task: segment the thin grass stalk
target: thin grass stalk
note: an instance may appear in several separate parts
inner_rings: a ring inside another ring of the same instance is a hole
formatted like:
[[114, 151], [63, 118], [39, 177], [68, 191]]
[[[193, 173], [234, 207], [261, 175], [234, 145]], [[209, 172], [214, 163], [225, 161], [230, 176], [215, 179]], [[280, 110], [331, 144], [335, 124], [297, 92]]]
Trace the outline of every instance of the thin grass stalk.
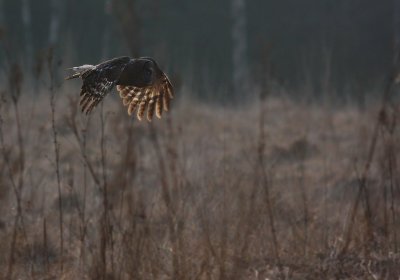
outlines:
[[[227, 279], [227, 272], [226, 261], [228, 257], [228, 247], [227, 249], [228, 242], [228, 230], [229, 224], [228, 217], [228, 213], [227, 204], [228, 206], [226, 195], [227, 194], [226, 190], [226, 186], [221, 186], [223, 187], [222, 210], [220, 237], [219, 244], [219, 248], [220, 248], [218, 256], [219, 268], [219, 279]], [[222, 178], [226, 179], [225, 175], [225, 172], [223, 172]], [[225, 154], [225, 149], [224, 152]]]
[[170, 164], [168, 166], [174, 195], [174, 207], [176, 215], [175, 218], [176, 228], [177, 246], [180, 270], [181, 275], [179, 276], [184, 279], [188, 277], [185, 274], [186, 270], [187, 259], [184, 253], [184, 239], [183, 232], [184, 226], [183, 226], [185, 214], [185, 210], [187, 199], [183, 195], [183, 189], [184, 185], [182, 182], [184, 181], [183, 168], [180, 166], [178, 156], [178, 145], [179, 137], [177, 137], [176, 132], [173, 125], [173, 119], [170, 116], [166, 118], [167, 135], [166, 154], [169, 159]]
[[387, 154], [388, 160], [389, 181], [390, 195], [390, 210], [392, 222], [392, 231], [393, 237], [394, 253], [396, 254], [398, 253], [397, 230], [397, 217], [395, 205], [395, 189], [397, 188], [397, 184], [395, 176], [395, 173], [397, 169], [397, 163], [394, 142], [395, 141], [393, 133], [390, 133], [390, 141], [388, 155]]
[[[102, 276], [106, 278], [107, 270], [107, 254], [108, 244], [112, 245], [111, 234], [111, 228], [109, 216], [109, 211], [108, 188], [107, 180], [106, 163], [106, 157], [105, 134], [105, 124], [103, 103], [101, 104], [100, 121], [101, 132], [100, 139], [101, 158], [102, 178], [103, 209], [102, 224], [102, 236], [101, 249], [102, 271]], [[110, 259], [112, 272], [114, 272], [114, 268], [113, 251], [111, 245], [111, 261]]]
[[299, 172], [300, 176], [298, 184], [299, 184], [300, 188], [300, 192], [303, 211], [303, 224], [304, 236], [303, 241], [304, 239], [303, 246], [303, 255], [306, 259], [308, 255], [308, 249], [309, 229], [309, 217], [308, 200], [304, 182], [305, 171], [304, 168], [304, 162], [301, 162], [299, 168]]
[[6, 279], [13, 279], [13, 269], [15, 262], [15, 253], [16, 245], [18, 220], [18, 216], [15, 216], [14, 218], [13, 231], [11, 245], [9, 259], [8, 268], [6, 276]]
[[[16, 196], [18, 209], [18, 215], [22, 218], [21, 197], [22, 191], [24, 184], [25, 160], [25, 154], [21, 123], [18, 103], [20, 98], [23, 79], [22, 73], [19, 64], [14, 64], [11, 70], [9, 80], [9, 89], [11, 93], [11, 99], [13, 106], [12, 106], [16, 122], [17, 132], [16, 138], [17, 136], [18, 158], [18, 182], [14, 183], [15, 188], [14, 191]], [[12, 173], [10, 173], [10, 178], [12, 177]], [[9, 164], [9, 161], [6, 162]], [[11, 169], [8, 170], [11, 172]], [[4, 139], [1, 140], [4, 141]]]
[[60, 164], [60, 151], [58, 139], [58, 133], [56, 128], [55, 117], [55, 111], [56, 107], [55, 100], [55, 92], [56, 94], [55, 86], [55, 82], [53, 62], [53, 51], [54, 50], [50, 49], [48, 55], [48, 68], [50, 84], [49, 88], [50, 94], [51, 119], [52, 127], [53, 144], [54, 146], [56, 176], [57, 182], [58, 197], [59, 219], [60, 246], [60, 270], [62, 274], [64, 267], [64, 245], [63, 222], [63, 213], [62, 194], [61, 189]]
[[[125, 168], [125, 172], [123, 173], [121, 185], [124, 186], [128, 186], [130, 179], [128, 171], [135, 170], [131, 168], [132, 162], [132, 156], [134, 157], [135, 155], [132, 143], [133, 143], [133, 128], [129, 122], [126, 128], [127, 134], [125, 155], [122, 166], [121, 168]], [[117, 220], [120, 225], [121, 229], [121, 235], [124, 236], [123, 224], [124, 202], [126, 187], [123, 187], [120, 197], [119, 206], [119, 211]], [[120, 242], [119, 246], [119, 250], [117, 250], [118, 254], [118, 258], [121, 259], [124, 253], [124, 246], [126, 246], [125, 242]], [[123, 271], [124, 265], [120, 262], [119, 267], [117, 274], [117, 279], [121, 279]], [[133, 162], [135, 163], [135, 159]]]
[[14, 218], [14, 221], [13, 232], [10, 251], [9, 258], [8, 268], [7, 272], [5, 276], [6, 279], [11, 279], [13, 271], [14, 259], [14, 252], [15, 246], [18, 215], [21, 208], [20, 204], [21, 202], [17, 186], [12, 175], [9, 158], [8, 159], [8, 154], [5, 147], [3, 129], [3, 119], [0, 115], [0, 140], [2, 153], [4, 160], [5, 165], [6, 165], [9, 177], [9, 179], [11, 183], [16, 197], [17, 203], [17, 214]]
[[234, 250], [235, 261], [233, 262], [233, 266], [228, 279], [233, 279], [239, 272], [240, 266], [240, 262], [248, 257], [248, 250], [252, 240], [251, 235], [256, 229], [257, 227], [255, 218], [258, 217], [258, 213], [256, 213], [256, 203], [257, 191], [259, 187], [257, 183], [258, 178], [255, 177], [254, 184], [250, 188], [250, 195], [247, 203], [243, 198], [243, 202], [239, 202], [243, 209], [243, 215], [237, 218], [241, 220], [237, 223], [237, 228], [234, 240], [238, 242], [241, 240], [242, 244], [236, 246]]
[[[87, 229], [86, 220], [86, 213], [87, 191], [87, 165], [86, 161], [83, 161], [83, 202], [81, 216], [81, 233], [80, 240], [81, 244], [80, 255], [80, 259], [81, 269], [84, 264], [85, 252], [85, 242]], [[82, 148], [81, 152], [83, 151], [86, 155], [86, 145], [87, 141], [86, 128], [83, 133], [81, 138], [82, 140], [82, 145], [80, 145]]]
[[171, 196], [170, 189], [168, 182], [167, 170], [164, 158], [162, 153], [157, 134], [153, 126], [154, 125], [150, 125], [150, 137], [154, 145], [158, 163], [160, 174], [161, 185], [162, 191], [162, 197], [167, 209], [167, 220], [170, 237], [172, 248], [172, 259], [173, 279], [180, 279], [180, 268], [178, 252], [178, 246], [176, 232], [176, 215], [174, 207]]
[[[382, 182], [381, 187], [383, 194], [383, 234], [385, 239], [386, 245], [385, 249], [390, 251], [390, 246], [391, 244], [389, 231], [390, 223], [389, 219], [391, 214], [390, 205], [389, 198], [390, 200], [390, 189], [391, 191], [393, 181], [392, 180], [392, 153], [396, 151], [393, 150], [393, 138], [392, 140], [393, 135], [392, 131], [386, 127], [382, 127], [382, 132], [384, 145], [383, 158], [381, 164], [381, 177]], [[383, 122], [387, 127], [388, 121], [386, 120], [387, 116], [385, 116], [385, 120]], [[389, 182], [389, 185], [386, 183]]]
[[[102, 184], [99, 176], [95, 171], [93, 165], [89, 159], [86, 150], [86, 145], [85, 148], [83, 144], [84, 142], [82, 138], [84, 137], [80, 135], [80, 134], [75, 118], [71, 118], [67, 120], [67, 124], [71, 129], [76, 140], [79, 146], [81, 155], [85, 165], [91, 176], [95, 184], [101, 189]], [[88, 127], [89, 119], [86, 125], [85, 130], [86, 131]], [[84, 132], [83, 135], [86, 135], [86, 132]]]
[[246, 223], [246, 229], [244, 232], [243, 239], [245, 240], [240, 250], [240, 254], [241, 256], [245, 256], [250, 244], [249, 240], [251, 240], [250, 238], [252, 233], [253, 233], [256, 228], [256, 222], [253, 217], [257, 217], [256, 211], [256, 207], [257, 189], [258, 189], [257, 184], [254, 184], [254, 185], [250, 193], [250, 194], [247, 213], [242, 217], [244, 218], [243, 223]]
[[[389, 231], [388, 204], [388, 189], [385, 183], [384, 177], [383, 179], [383, 183], [381, 189], [382, 187], [383, 195], [383, 234], [385, 238], [386, 246], [388, 246], [390, 242], [389, 241]], [[390, 169], [389, 165], [388, 168], [389, 169]]]
[[0, 136], [1, 148], [4, 160], [4, 162], [8, 170], [9, 178], [13, 188], [16, 197], [17, 203], [17, 214], [14, 218], [14, 222], [12, 238], [10, 251], [9, 256], [8, 268], [7, 272], [5, 276], [6, 279], [10, 279], [12, 278], [14, 262], [14, 255], [16, 239], [17, 231], [17, 227], [18, 217], [20, 213], [21, 209], [21, 199], [18, 190], [17, 186], [12, 175], [9, 158], [8, 159], [8, 154], [5, 148], [3, 132], [3, 120], [1, 116], [0, 117]]
[[14, 261], [14, 253], [18, 228], [18, 220], [20, 223], [25, 241], [28, 243], [27, 235], [25, 229], [24, 221], [22, 213], [22, 193], [24, 185], [25, 159], [25, 155], [20, 116], [18, 107], [18, 103], [21, 91], [22, 83], [22, 74], [18, 65], [14, 65], [11, 71], [9, 79], [9, 84], [11, 95], [12, 105], [17, 125], [17, 139], [18, 155], [17, 159], [18, 167], [18, 179], [14, 178], [12, 169], [10, 165], [11, 161], [6, 150], [3, 127], [3, 119], [0, 114], [0, 136], [1, 148], [8, 175], [16, 198], [17, 206], [17, 212], [15, 216], [12, 240], [7, 275], [7, 279], [12, 278]]
[[44, 252], [44, 256], [43, 256], [46, 268], [46, 272], [49, 273], [49, 259], [48, 248], [48, 244], [47, 239], [48, 241], [47, 227], [46, 218], [43, 218], [43, 240]]
[[386, 87], [382, 95], [382, 99], [380, 108], [379, 113], [376, 119], [371, 138], [370, 142], [367, 156], [361, 175], [359, 179], [359, 186], [355, 200], [352, 209], [351, 209], [349, 221], [345, 227], [344, 243], [342, 248], [338, 256], [343, 256], [347, 251], [350, 243], [356, 216], [361, 198], [364, 193], [365, 201], [365, 208], [364, 214], [367, 225], [367, 230], [368, 238], [371, 242], [372, 236], [371, 213], [369, 202], [368, 191], [366, 187], [366, 182], [370, 172], [370, 168], [376, 152], [376, 149], [382, 123], [382, 116], [385, 112], [394, 83], [395, 77], [395, 73], [396, 66], [395, 64], [392, 71], [390, 74], [386, 84]]
[[19, 111], [18, 106], [18, 101], [13, 99], [13, 106], [14, 112], [17, 128], [17, 139], [19, 154], [18, 159], [19, 157], [19, 168], [18, 187], [18, 191], [21, 192], [24, 184], [24, 179], [25, 159], [24, 145], [23, 141], [21, 124]]
[[264, 127], [265, 119], [264, 98], [260, 97], [259, 122], [259, 134], [257, 147], [258, 171], [261, 177], [261, 181], [263, 186], [265, 203], [267, 208], [267, 212], [272, 239], [273, 254], [278, 266], [281, 276], [283, 276], [282, 263], [281, 261], [279, 245], [276, 230], [275, 221], [275, 217], [273, 212], [273, 208], [271, 200], [270, 188], [269, 179], [265, 170], [265, 164], [264, 160], [265, 146], [266, 136]]
[[206, 214], [204, 208], [199, 209], [200, 222], [201, 226], [203, 235], [202, 235], [204, 240], [205, 246], [208, 250], [206, 251], [212, 254], [211, 255], [207, 254], [207, 258], [208, 266], [211, 259], [213, 258], [217, 260], [219, 259], [214, 245], [213, 244], [211, 238], [211, 231], [209, 222], [207, 221]]
[[[324, 173], [323, 192], [323, 215], [325, 223], [327, 220], [328, 222], [328, 184], [327, 175], [326, 177], [327, 171], [326, 163], [324, 160]], [[329, 229], [327, 225], [324, 225], [324, 230], [323, 228], [322, 234], [323, 246], [326, 251], [329, 247]]]
[[[86, 250], [85, 243], [87, 230], [86, 215], [87, 191], [88, 186], [87, 173], [87, 163], [84, 159], [82, 162], [83, 182], [83, 194], [82, 207], [80, 207], [78, 203], [77, 208], [79, 214], [80, 226], [79, 238], [80, 242], [79, 263], [80, 270], [82, 271], [84, 267], [84, 261]], [[85, 123], [85, 127], [79, 132], [76, 122], [77, 112], [77, 108], [75, 105], [75, 100], [71, 99], [70, 102], [70, 113], [66, 119], [66, 123], [71, 130], [77, 141], [79, 145], [81, 157], [85, 159], [87, 138], [88, 118]], [[73, 180], [73, 178], [70, 179]], [[77, 191], [74, 192], [77, 193]]]
[[[382, 121], [384, 126], [383, 133], [388, 135], [387, 141], [385, 145], [386, 152], [385, 156], [385, 160], [387, 160], [387, 175], [389, 178], [389, 195], [390, 197], [389, 212], [387, 216], [391, 215], [392, 225], [392, 241], [387, 239], [388, 249], [395, 253], [399, 252], [398, 251], [397, 234], [397, 216], [395, 204], [396, 189], [398, 189], [398, 184], [396, 175], [397, 165], [396, 140], [395, 132], [397, 127], [398, 118], [397, 120], [399, 110], [397, 105], [393, 104], [394, 109], [392, 114], [390, 117], [387, 115], [383, 116]], [[389, 231], [387, 228], [387, 238], [390, 239]], [[390, 249], [390, 243], [393, 243], [394, 249]], [[386, 193], [386, 186], [384, 186]], [[389, 221], [386, 222], [389, 224]], [[385, 218], [389, 219], [388, 217]]]

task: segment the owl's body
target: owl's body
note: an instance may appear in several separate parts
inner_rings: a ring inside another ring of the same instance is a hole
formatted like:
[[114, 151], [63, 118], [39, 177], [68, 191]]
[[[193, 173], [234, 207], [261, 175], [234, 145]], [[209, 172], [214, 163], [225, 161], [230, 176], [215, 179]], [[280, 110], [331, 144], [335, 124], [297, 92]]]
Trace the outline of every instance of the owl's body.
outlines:
[[90, 113], [112, 89], [116, 85], [124, 105], [128, 107], [128, 112], [130, 116], [138, 107], [137, 115], [138, 119], [142, 120], [146, 107], [147, 109], [147, 118], [150, 122], [155, 111], [158, 118], [161, 118], [162, 110], [168, 111], [169, 105], [169, 100], [173, 98], [173, 88], [168, 78], [160, 69], [155, 61], [150, 58], [141, 58], [133, 59], [129, 57], [119, 57], [104, 62], [97, 65], [84, 65], [72, 68], [75, 73], [65, 79], [82, 78], [83, 82], [81, 89], [81, 99], [80, 104], [83, 112]]

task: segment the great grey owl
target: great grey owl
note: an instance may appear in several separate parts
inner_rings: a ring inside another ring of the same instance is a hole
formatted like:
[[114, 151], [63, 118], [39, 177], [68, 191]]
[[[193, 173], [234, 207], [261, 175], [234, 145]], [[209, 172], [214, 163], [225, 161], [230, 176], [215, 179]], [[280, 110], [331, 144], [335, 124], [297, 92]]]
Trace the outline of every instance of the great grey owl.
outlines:
[[80, 104], [82, 111], [88, 114], [93, 110], [112, 89], [116, 84], [120, 97], [122, 98], [124, 106], [128, 106], [128, 114], [131, 115], [137, 108], [137, 119], [142, 120], [147, 106], [147, 119], [151, 121], [155, 110], [157, 118], [161, 118], [162, 111], [168, 111], [170, 99], [173, 99], [173, 88], [166, 74], [162, 72], [156, 62], [151, 58], [145, 57], [141, 58], [119, 57], [104, 62], [97, 65], [84, 65], [71, 68], [75, 73], [67, 77], [66, 80], [77, 78], [81, 78], [83, 81], [80, 94]]

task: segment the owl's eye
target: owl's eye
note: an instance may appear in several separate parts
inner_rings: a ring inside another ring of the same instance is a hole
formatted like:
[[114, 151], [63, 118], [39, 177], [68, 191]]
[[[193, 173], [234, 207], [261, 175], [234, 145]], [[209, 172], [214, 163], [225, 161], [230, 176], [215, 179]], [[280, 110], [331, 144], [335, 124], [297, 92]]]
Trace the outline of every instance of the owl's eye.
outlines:
[[152, 71], [149, 69], [145, 69], [144, 71], [144, 75], [145, 79], [150, 79], [152, 74]]

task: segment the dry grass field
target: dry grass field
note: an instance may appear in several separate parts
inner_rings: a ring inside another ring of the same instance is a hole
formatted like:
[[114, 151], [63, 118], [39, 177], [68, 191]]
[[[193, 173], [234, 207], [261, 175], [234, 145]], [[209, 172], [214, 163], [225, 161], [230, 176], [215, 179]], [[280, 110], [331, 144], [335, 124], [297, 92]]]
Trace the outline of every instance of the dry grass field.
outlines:
[[397, 110], [390, 108], [378, 118], [379, 102], [371, 103], [362, 110], [352, 105], [332, 106], [291, 100], [281, 95], [234, 106], [213, 105], [187, 98], [183, 88], [170, 111], [164, 118], [150, 123], [129, 118], [116, 93], [111, 96], [88, 117], [80, 113], [78, 106], [78, 83], [72, 83], [56, 89], [44, 90], [37, 96], [33, 96], [26, 85], [19, 92], [3, 91], [0, 111], [0, 279], [356, 279], [399, 279], [400, 275], [400, 211], [400, 170], [398, 159], [400, 146]]

